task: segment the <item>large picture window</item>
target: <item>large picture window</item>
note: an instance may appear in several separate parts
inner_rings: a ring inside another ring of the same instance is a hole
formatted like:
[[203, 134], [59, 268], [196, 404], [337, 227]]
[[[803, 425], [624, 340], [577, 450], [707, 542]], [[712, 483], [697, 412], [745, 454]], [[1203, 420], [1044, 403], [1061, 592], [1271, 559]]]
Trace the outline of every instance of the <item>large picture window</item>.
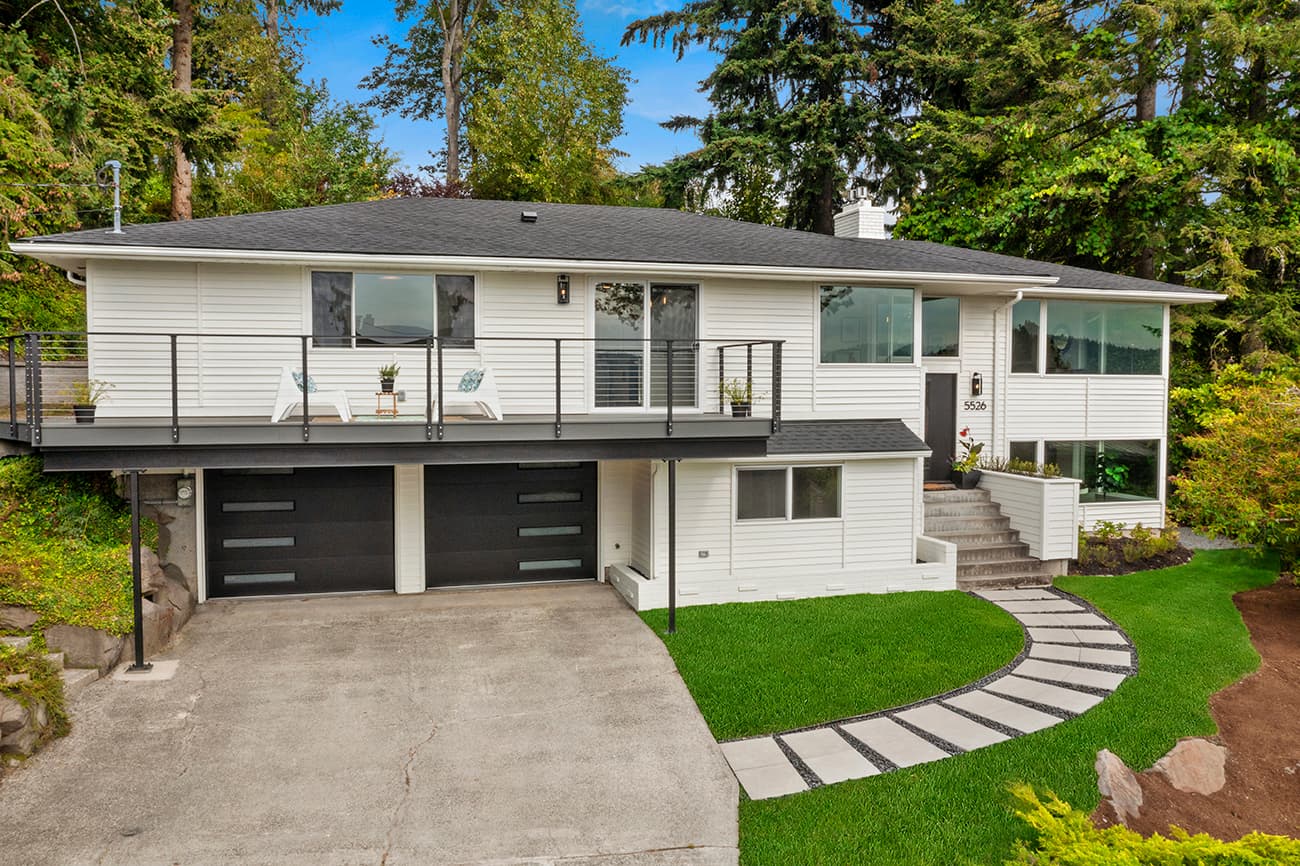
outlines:
[[737, 521], [758, 520], [796, 520], [835, 519], [841, 517], [841, 466], [795, 466], [778, 468], [762, 467], [737, 469], [737, 494], [736, 517]]
[[1159, 484], [1160, 445], [1158, 440], [1132, 441], [1107, 440], [1095, 441], [1048, 441], [1044, 443], [1044, 463], [1057, 465], [1064, 476], [1081, 479], [1080, 502], [1096, 503], [1152, 500], [1158, 498]]
[[1039, 358], [1041, 302], [1037, 300], [1020, 300], [1012, 306], [1011, 337], [1011, 373], [1038, 373], [1040, 368]]
[[851, 286], [823, 286], [820, 290], [820, 359], [822, 363], [911, 363], [913, 359], [914, 327], [914, 293], [912, 289]]
[[317, 346], [375, 346], [388, 347], [422, 343], [434, 335], [470, 345], [474, 338], [474, 278], [466, 275], [355, 273], [342, 271], [313, 271], [311, 277], [313, 335]]
[[1155, 304], [1107, 303], [1086, 301], [1053, 301], [1046, 303], [1047, 337], [1046, 371], [1055, 374], [1160, 375], [1163, 335], [1163, 307]]

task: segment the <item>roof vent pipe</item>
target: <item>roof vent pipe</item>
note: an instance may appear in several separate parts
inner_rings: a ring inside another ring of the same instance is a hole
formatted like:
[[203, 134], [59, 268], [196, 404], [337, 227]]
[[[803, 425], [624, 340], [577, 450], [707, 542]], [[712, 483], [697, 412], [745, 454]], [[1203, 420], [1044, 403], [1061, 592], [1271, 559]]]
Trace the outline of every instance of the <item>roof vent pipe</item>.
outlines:
[[520, 218], [521, 222], [526, 223], [536, 223], [538, 219], [538, 214], [534, 211], [521, 211]]
[[107, 233], [122, 234], [121, 223], [120, 178], [121, 163], [116, 160], [109, 160], [104, 163], [103, 168], [111, 169], [112, 176], [113, 202], [113, 229]]

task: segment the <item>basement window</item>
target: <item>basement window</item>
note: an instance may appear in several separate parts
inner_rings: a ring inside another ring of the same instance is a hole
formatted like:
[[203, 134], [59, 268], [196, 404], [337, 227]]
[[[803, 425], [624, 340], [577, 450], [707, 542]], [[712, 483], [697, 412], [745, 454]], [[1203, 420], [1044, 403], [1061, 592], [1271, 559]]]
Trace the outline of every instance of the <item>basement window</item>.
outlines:
[[788, 466], [777, 468], [737, 468], [736, 473], [736, 521], [749, 521], [838, 519], [841, 515], [841, 484], [842, 466]]

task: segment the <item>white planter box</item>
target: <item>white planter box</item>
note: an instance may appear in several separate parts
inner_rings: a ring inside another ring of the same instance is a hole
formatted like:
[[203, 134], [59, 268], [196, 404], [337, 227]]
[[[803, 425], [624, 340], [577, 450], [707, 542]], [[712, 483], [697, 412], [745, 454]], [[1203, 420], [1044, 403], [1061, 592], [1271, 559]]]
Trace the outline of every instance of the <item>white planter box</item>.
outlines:
[[1030, 555], [1041, 560], [1073, 559], [1077, 557], [1078, 530], [1080, 517], [1079, 504], [1080, 480], [1071, 478], [1043, 478], [1000, 472], [982, 471], [979, 487], [989, 491], [993, 500], [1001, 506], [1003, 514], [1010, 518], [1011, 528], [1019, 532], [1022, 541], [1028, 544]]

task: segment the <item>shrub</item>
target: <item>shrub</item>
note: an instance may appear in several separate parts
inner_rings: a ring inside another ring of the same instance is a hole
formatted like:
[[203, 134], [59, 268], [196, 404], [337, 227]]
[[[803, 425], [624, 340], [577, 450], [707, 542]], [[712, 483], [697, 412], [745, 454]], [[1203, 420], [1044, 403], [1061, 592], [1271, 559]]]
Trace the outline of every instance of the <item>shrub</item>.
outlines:
[[[115, 493], [108, 474], [45, 474], [39, 457], [0, 459], [0, 603], [22, 605], [38, 612], [40, 625], [63, 623], [89, 626], [124, 635], [131, 627], [130, 519], [128, 506]], [[156, 526], [146, 520], [142, 524], [142, 543], [156, 546]]]
[[1054, 464], [1039, 464], [1033, 461], [1016, 458], [984, 457], [978, 462], [978, 468], [982, 470], [1002, 472], [1029, 476], [1050, 478], [1059, 477], [1061, 473], [1059, 467]]
[[[17, 701], [29, 709], [39, 702], [44, 703], [50, 724], [44, 736], [48, 738], [66, 735], [70, 727], [65, 706], [62, 677], [54, 666], [43, 657], [43, 646], [38, 646], [35, 641], [32, 649], [21, 651], [0, 643], [0, 693]], [[29, 678], [23, 682], [7, 683], [5, 678], [15, 674], [26, 674]]]
[[1175, 826], [1169, 839], [1158, 834], [1146, 838], [1123, 826], [1096, 829], [1087, 815], [1052, 795], [1044, 803], [1029, 785], [1017, 785], [1011, 791], [1017, 802], [1017, 814], [1037, 832], [1035, 842], [1019, 842], [1011, 864], [1034, 864], [1038, 866], [1105, 866], [1109, 864], [1129, 864], [1133, 866], [1280, 866], [1300, 862], [1300, 840], [1251, 832], [1235, 842], [1224, 842], [1204, 834], [1191, 835]]

